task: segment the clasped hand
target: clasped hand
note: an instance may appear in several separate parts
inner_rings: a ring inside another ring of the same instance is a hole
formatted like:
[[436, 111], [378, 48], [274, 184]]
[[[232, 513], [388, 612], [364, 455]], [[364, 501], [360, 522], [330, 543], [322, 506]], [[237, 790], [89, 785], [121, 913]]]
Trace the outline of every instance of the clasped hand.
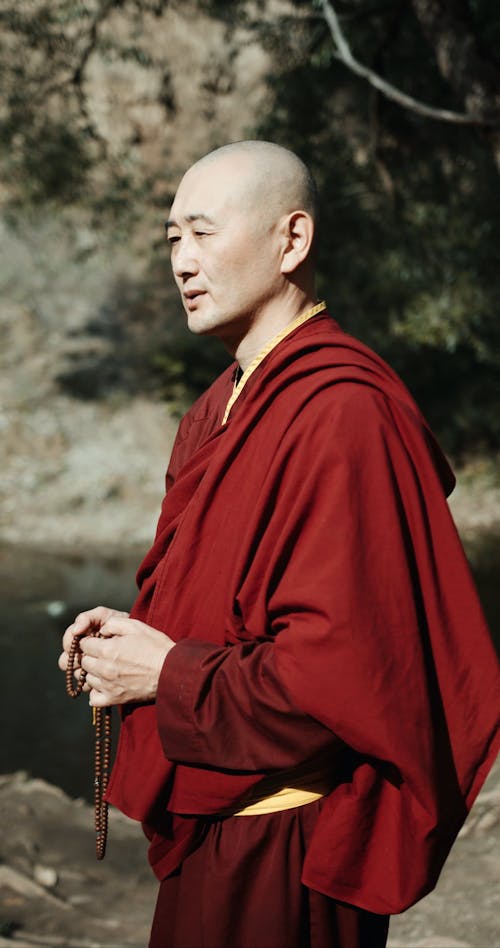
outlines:
[[[89, 702], [94, 708], [130, 702], [155, 700], [159, 677], [166, 656], [175, 643], [167, 635], [135, 619], [130, 619], [129, 614], [101, 606], [91, 610], [80, 613], [66, 630], [63, 637], [63, 649], [58, 662], [60, 669], [66, 672], [69, 651], [74, 635], [84, 633], [80, 639], [79, 664], [75, 663], [75, 677], [79, 678], [82, 668], [88, 674], [83, 690], [89, 692]], [[100, 631], [102, 638], [85, 636], [85, 631]]]

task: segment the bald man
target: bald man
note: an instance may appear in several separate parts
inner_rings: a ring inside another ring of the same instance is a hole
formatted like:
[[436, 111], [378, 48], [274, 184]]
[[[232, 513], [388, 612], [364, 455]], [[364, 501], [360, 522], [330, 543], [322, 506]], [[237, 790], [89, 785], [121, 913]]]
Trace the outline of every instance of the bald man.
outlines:
[[341, 331], [315, 296], [313, 257], [316, 221], [316, 191], [309, 171], [294, 154], [272, 143], [253, 141], [225, 145], [190, 168], [181, 181], [166, 225], [174, 275], [191, 333], [217, 336], [234, 356], [234, 362], [187, 413], [180, 425], [167, 473], [167, 488], [154, 543], [138, 572], [139, 594], [129, 616], [101, 606], [79, 615], [64, 635], [62, 669], [74, 634], [98, 628], [104, 638], [82, 638], [81, 661], [94, 707], [122, 704], [122, 732], [108, 795], [110, 801], [143, 824], [150, 842], [149, 859], [161, 885], [149, 945], [156, 948], [382, 948], [386, 942], [389, 912], [401, 911], [432, 888], [452, 842], [488, 770], [498, 738], [495, 658], [446, 501], [454, 479], [421, 414], [399, 379], [375, 354]]

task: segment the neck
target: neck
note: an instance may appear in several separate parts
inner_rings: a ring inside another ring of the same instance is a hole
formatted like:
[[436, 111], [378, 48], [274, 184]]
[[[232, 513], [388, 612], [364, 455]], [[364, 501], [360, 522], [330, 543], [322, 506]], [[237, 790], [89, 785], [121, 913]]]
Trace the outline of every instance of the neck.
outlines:
[[315, 305], [316, 300], [312, 293], [295, 294], [295, 298], [290, 300], [274, 299], [267, 304], [260, 313], [255, 315], [248, 330], [242, 338], [236, 341], [231, 345], [229, 341], [226, 342], [227, 347], [244, 371], [272, 338], [281, 332], [286, 326], [303, 313]]
[[231, 396], [226, 406], [223, 418], [222, 424], [226, 423], [232, 408], [235, 402], [254, 371], [255, 371], [270, 352], [291, 333], [297, 328], [302, 325], [318, 313], [326, 310], [326, 302], [323, 300], [304, 310], [296, 317], [282, 328], [281, 331], [274, 335], [267, 343], [239, 376], [235, 378], [235, 385]]

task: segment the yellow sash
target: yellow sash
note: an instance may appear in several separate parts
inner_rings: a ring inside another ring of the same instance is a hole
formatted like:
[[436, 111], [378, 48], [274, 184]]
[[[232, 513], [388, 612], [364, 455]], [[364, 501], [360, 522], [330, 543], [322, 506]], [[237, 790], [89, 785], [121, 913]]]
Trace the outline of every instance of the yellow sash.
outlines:
[[279, 773], [264, 779], [249, 793], [242, 807], [230, 815], [241, 816], [261, 815], [299, 807], [320, 799], [331, 791], [337, 781], [331, 771], [331, 756], [309, 761], [295, 769]]
[[322, 301], [313, 307], [288, 324], [281, 332], [272, 338], [249, 365], [236, 385], [227, 403], [222, 422], [223, 426], [227, 421], [228, 417], [233, 406], [250, 377], [266, 356], [287, 336], [297, 328], [313, 316], [326, 309], [326, 302]]
[[262, 815], [289, 809], [300, 807], [323, 797], [327, 791], [310, 791], [286, 787], [269, 796], [249, 804], [232, 815], [239, 816], [245, 816]]

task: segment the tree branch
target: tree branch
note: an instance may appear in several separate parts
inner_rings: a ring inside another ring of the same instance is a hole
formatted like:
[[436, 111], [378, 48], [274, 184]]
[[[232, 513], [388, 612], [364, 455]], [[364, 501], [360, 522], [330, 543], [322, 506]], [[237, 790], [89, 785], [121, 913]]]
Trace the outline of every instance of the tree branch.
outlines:
[[347, 40], [342, 31], [337, 14], [330, 0], [317, 0], [318, 7], [322, 10], [323, 16], [327, 24], [335, 46], [334, 54], [336, 58], [342, 62], [354, 73], [364, 79], [387, 98], [416, 113], [431, 119], [455, 124], [471, 126], [493, 126], [500, 125], [500, 119], [492, 119], [479, 117], [450, 110], [436, 108], [426, 104], [403, 92], [384, 79], [374, 71], [360, 63], [353, 55]]
[[106, 19], [116, 5], [115, 0], [104, 0], [94, 17], [87, 32], [88, 41], [82, 52], [78, 63], [75, 67], [70, 81], [77, 86], [81, 87], [86, 66], [91, 55], [96, 49], [98, 41], [98, 31], [100, 26]]

